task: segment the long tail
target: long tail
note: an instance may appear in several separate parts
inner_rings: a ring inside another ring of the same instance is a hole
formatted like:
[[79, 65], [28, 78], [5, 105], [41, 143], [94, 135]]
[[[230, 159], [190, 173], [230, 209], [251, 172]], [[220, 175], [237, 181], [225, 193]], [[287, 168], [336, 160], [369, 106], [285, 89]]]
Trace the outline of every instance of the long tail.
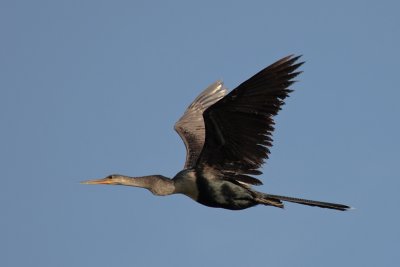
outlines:
[[296, 203], [311, 206], [315, 206], [319, 207], [324, 208], [339, 210], [343, 211], [351, 209], [351, 207], [346, 205], [326, 202], [317, 201], [305, 199], [291, 197], [276, 195], [266, 194], [258, 192], [256, 193], [259, 193], [256, 199], [258, 203], [266, 205], [270, 205], [278, 207], [283, 208], [283, 203], [280, 201], [284, 201]]

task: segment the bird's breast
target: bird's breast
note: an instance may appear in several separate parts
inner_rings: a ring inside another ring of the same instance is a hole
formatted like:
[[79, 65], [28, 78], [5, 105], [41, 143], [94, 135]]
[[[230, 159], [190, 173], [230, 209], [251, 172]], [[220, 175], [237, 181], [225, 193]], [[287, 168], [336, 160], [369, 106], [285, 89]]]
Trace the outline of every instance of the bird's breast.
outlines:
[[183, 194], [191, 198], [196, 201], [197, 201], [199, 194], [198, 187], [196, 181], [196, 176], [194, 172], [189, 170], [184, 170], [179, 173], [174, 177], [175, 185], [175, 193]]

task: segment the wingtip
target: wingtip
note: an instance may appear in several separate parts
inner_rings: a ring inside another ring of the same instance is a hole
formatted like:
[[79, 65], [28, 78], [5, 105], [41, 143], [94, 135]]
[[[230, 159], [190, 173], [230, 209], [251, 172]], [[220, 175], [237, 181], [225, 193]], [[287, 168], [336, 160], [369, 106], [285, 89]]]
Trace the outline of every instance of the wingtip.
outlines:
[[223, 79], [221, 78], [217, 80], [216, 79], [215, 84], [222, 85], [224, 84]]
[[305, 61], [298, 62], [298, 61], [302, 56], [303, 55], [298, 55], [292, 54], [278, 60], [274, 63], [265, 69], [270, 69], [272, 68], [285, 66], [288, 67], [288, 66], [294, 70], [296, 69], [305, 63]]
[[297, 67], [302, 65], [306, 62], [304, 61], [298, 62], [299, 60], [303, 55], [299, 55], [295, 56], [293, 53], [288, 61], [292, 62], [290, 63], [296, 65]]
[[295, 54], [291, 54], [287, 56], [282, 58], [282, 60], [288, 61], [286, 60], [292, 60], [296, 61], [297, 60], [303, 56], [302, 54], [297, 55]]

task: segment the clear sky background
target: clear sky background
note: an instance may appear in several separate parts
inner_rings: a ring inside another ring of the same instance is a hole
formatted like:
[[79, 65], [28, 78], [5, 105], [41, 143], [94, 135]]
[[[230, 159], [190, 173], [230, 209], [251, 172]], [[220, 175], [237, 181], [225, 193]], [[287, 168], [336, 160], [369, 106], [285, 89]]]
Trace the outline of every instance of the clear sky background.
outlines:
[[[399, 165], [400, 107], [399, 70], [400, 25], [398, 1], [4, 1], [0, 1], [0, 155], [0, 266], [242, 266], [399, 266], [400, 230], [400, 178]], [[172, 177], [182, 168], [185, 156], [184, 144], [171, 127], [199, 92], [217, 79], [223, 79], [227, 87], [231, 89], [277, 59], [292, 53], [301, 54], [306, 63], [291, 96], [278, 116], [271, 157], [263, 169], [261, 191], [347, 204], [357, 208], [351, 212], [339, 212], [287, 203], [285, 210], [260, 206], [242, 211], [231, 211], [204, 207], [184, 196], [154, 197], [147, 190], [125, 187], [80, 185], [79, 181], [119, 173], [130, 175], [161, 174]]]

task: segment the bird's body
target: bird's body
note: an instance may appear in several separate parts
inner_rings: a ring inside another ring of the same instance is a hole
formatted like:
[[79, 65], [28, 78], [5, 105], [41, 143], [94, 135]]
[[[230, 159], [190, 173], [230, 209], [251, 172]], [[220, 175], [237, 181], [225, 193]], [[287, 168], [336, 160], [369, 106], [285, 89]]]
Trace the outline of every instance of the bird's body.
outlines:
[[[175, 176], [172, 181], [180, 187], [183, 194], [188, 195], [196, 201], [204, 205], [211, 207], [217, 207], [235, 210], [248, 208], [257, 204], [254, 200], [252, 195], [252, 191], [244, 186], [234, 182], [222, 179], [219, 175], [218, 171], [209, 168], [205, 170], [201, 169], [197, 171], [192, 169], [182, 171]], [[193, 187], [195, 191], [193, 192]]]
[[125, 185], [146, 188], [156, 195], [183, 194], [206, 206], [237, 210], [245, 209], [259, 204], [283, 207], [282, 201], [287, 201], [307, 205], [340, 210], [346, 210], [351, 208], [345, 205], [302, 199], [262, 193], [254, 190], [251, 185], [259, 185], [263, 183], [252, 176], [261, 174], [260, 168], [269, 153], [268, 148], [272, 146], [273, 118], [281, 108], [284, 100], [291, 91], [288, 87], [295, 81], [291, 80], [301, 72], [294, 72], [303, 63], [297, 63], [298, 57], [288, 56], [267, 67], [237, 87], [228, 94], [222, 82], [218, 81], [208, 87], [193, 101], [179, 121], [175, 125], [175, 129], [184, 141], [187, 152], [184, 169], [176, 174], [174, 178], [170, 179], [161, 175], [154, 175], [139, 177], [132, 177], [121, 175], [110, 175], [105, 178], [82, 182], [88, 184], [110, 184]]

